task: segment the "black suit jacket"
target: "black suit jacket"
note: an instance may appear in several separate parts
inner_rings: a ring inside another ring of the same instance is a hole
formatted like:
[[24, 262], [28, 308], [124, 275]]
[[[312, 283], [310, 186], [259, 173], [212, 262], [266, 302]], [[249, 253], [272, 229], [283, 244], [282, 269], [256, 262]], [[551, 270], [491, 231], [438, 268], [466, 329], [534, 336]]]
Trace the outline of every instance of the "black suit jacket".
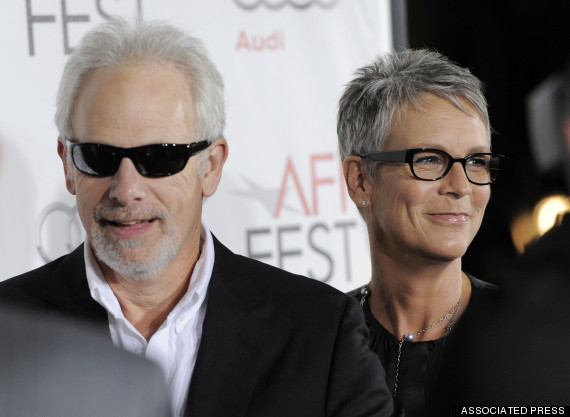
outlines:
[[[207, 309], [196, 363], [189, 390], [186, 409], [186, 416], [310, 417], [329, 416], [389, 416], [392, 411], [392, 402], [379, 359], [367, 348], [368, 335], [358, 303], [331, 287], [314, 280], [294, 275], [262, 263], [232, 253], [214, 238], [215, 261], [207, 296]], [[86, 278], [82, 245], [72, 253], [35, 270], [0, 283], [0, 300], [28, 305], [55, 314], [68, 314], [95, 322], [108, 328], [106, 311], [91, 298]]]

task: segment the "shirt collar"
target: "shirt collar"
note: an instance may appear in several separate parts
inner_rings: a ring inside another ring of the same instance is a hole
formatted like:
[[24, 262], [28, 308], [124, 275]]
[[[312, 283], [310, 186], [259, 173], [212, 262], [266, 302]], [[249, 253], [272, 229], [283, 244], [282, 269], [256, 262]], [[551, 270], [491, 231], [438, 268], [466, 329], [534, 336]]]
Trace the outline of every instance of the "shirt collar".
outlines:
[[[212, 235], [206, 224], [202, 220], [200, 236], [201, 244], [201, 253], [199, 258], [194, 267], [190, 282], [189, 288], [184, 296], [173, 310], [179, 311], [184, 309], [185, 304], [189, 303], [192, 297], [205, 298], [206, 293], [212, 272], [215, 258], [213, 239]], [[84, 247], [84, 256], [87, 280], [92, 298], [107, 310], [109, 314], [116, 318], [124, 318], [119, 302], [103, 275], [94, 255], [88, 239], [86, 239]]]

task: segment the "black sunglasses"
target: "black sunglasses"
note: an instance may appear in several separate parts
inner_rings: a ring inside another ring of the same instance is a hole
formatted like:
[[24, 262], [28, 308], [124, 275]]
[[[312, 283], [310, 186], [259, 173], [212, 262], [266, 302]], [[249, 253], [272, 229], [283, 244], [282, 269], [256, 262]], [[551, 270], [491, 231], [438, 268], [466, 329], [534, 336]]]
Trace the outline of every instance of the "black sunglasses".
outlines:
[[96, 143], [80, 143], [65, 139], [70, 143], [69, 147], [72, 160], [76, 168], [81, 172], [88, 175], [98, 177], [105, 177], [114, 175], [117, 171], [123, 158], [127, 157], [131, 160], [139, 173], [146, 177], [160, 177], [173, 175], [183, 170], [190, 157], [207, 148], [209, 144], [208, 140], [203, 140], [188, 144], [154, 144], [128, 148], [123, 148]]

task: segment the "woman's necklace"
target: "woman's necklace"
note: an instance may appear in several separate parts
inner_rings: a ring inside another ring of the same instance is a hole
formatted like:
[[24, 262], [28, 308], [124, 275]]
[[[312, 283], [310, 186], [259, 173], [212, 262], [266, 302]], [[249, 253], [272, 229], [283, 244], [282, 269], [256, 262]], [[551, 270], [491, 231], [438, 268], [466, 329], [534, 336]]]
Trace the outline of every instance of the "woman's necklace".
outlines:
[[[443, 336], [446, 336], [450, 332], [454, 322], [456, 314], [460, 306], [462, 293], [462, 280], [461, 278], [460, 289], [460, 293], [457, 302], [450, 311], [438, 320], [425, 328], [417, 331], [414, 333], [409, 332], [404, 335], [403, 339], [399, 341], [398, 346], [397, 360], [393, 393], [393, 398], [397, 397], [398, 393], [399, 371], [401, 359], [402, 347], [405, 342], [413, 342], [415, 337], [427, 331], [443, 322], [449, 318], [451, 318], [443, 330]], [[361, 296], [360, 305], [363, 306], [366, 300], [370, 295], [370, 283], [361, 289]]]

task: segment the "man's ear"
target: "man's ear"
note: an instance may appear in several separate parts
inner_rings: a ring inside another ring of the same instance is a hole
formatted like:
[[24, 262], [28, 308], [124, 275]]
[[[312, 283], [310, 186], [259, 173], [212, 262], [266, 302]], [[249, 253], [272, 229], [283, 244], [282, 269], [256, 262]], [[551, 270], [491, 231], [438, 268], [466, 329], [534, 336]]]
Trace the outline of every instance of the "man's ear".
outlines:
[[373, 188], [372, 179], [363, 165], [360, 156], [352, 155], [346, 158], [343, 162], [343, 173], [347, 188], [348, 193], [353, 202], [360, 208], [370, 206], [371, 200], [371, 192]]
[[75, 185], [74, 174], [71, 166], [68, 165], [68, 149], [62, 138], [58, 136], [58, 141], [57, 150], [58, 154], [62, 161], [63, 165], [66, 182], [66, 187], [71, 194], [74, 195], [76, 194]]
[[220, 181], [224, 164], [228, 156], [229, 149], [226, 141], [224, 138], [220, 137], [209, 146], [208, 151], [209, 152], [207, 160], [203, 162], [202, 179], [202, 193], [204, 197], [209, 197], [214, 194]]

